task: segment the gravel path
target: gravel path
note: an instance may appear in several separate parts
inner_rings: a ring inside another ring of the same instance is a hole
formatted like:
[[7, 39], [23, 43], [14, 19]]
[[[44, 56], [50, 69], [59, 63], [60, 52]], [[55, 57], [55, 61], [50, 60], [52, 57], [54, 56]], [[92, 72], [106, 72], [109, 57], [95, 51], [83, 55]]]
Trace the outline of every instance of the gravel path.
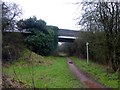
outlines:
[[88, 90], [90, 90], [94, 88], [97, 88], [95, 89], [99, 88], [98, 89], [103, 88], [105, 89], [103, 90], [106, 90], [105, 87], [104, 87], [95, 81], [91, 79], [81, 72], [74, 64], [70, 58], [67, 58], [67, 61], [69, 68], [74, 75], [77, 76], [78, 80], [79, 78], [81, 82], [86, 88], [92, 88]]

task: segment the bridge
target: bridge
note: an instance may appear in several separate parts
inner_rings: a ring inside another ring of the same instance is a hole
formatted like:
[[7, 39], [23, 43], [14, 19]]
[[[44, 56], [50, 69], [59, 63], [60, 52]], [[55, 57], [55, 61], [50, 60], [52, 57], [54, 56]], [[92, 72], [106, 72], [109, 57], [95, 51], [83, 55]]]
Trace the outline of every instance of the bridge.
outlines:
[[59, 42], [73, 42], [77, 37], [79, 33], [79, 31], [72, 30], [66, 29], [59, 29], [58, 32], [58, 38]]
[[[77, 37], [77, 36], [79, 33], [79, 31], [72, 30], [66, 29], [59, 29], [58, 32], [58, 42], [74, 42], [74, 41]], [[22, 30], [22, 33], [29, 34], [31, 33], [26, 31], [27, 30]], [[8, 30], [6, 31], [4, 32], [12, 32], [14, 31]], [[15, 30], [14, 32], [20, 32], [19, 30]]]

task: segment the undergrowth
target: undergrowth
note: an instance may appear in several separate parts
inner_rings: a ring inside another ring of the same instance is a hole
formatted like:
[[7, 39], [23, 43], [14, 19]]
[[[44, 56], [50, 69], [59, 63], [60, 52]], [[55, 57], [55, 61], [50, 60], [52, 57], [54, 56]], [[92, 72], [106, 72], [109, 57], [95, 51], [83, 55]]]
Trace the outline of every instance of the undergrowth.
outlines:
[[102, 66], [98, 64], [92, 63], [94, 62], [89, 61], [89, 64], [86, 63], [86, 60], [79, 59], [75, 57], [71, 57], [71, 58], [77, 66], [78, 68], [84, 72], [86, 72], [93, 78], [108, 88], [118, 88], [120, 84], [119, 81], [120, 83], [119, 78], [119, 73], [117, 72], [110, 72], [112, 73], [107, 72], [105, 68]]

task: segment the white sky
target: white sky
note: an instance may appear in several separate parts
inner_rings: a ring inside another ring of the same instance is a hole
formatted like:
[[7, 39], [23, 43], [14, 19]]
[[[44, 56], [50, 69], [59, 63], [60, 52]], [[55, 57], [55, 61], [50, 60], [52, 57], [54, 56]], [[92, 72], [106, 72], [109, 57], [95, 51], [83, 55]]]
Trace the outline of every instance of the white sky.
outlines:
[[76, 9], [79, 7], [77, 5], [71, 4], [76, 2], [79, 0], [4, 0], [2, 1], [10, 2], [14, 2], [20, 6], [21, 9], [22, 7], [23, 14], [22, 18], [24, 19], [34, 16], [38, 17], [36, 18], [38, 19], [42, 19], [46, 21], [47, 25], [51, 25], [58, 26], [60, 28], [66, 29], [79, 30], [79, 29], [77, 24], [76, 26], [77, 20], [73, 20], [80, 16], [80, 10]]

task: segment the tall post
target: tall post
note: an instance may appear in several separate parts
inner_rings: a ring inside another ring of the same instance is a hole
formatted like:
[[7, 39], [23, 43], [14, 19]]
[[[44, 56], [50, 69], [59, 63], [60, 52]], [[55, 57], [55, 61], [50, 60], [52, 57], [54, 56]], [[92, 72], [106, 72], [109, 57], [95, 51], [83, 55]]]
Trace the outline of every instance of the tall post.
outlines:
[[87, 41], [86, 45], [87, 51], [87, 63], [89, 63], [89, 54], [88, 47], [89, 43]]

